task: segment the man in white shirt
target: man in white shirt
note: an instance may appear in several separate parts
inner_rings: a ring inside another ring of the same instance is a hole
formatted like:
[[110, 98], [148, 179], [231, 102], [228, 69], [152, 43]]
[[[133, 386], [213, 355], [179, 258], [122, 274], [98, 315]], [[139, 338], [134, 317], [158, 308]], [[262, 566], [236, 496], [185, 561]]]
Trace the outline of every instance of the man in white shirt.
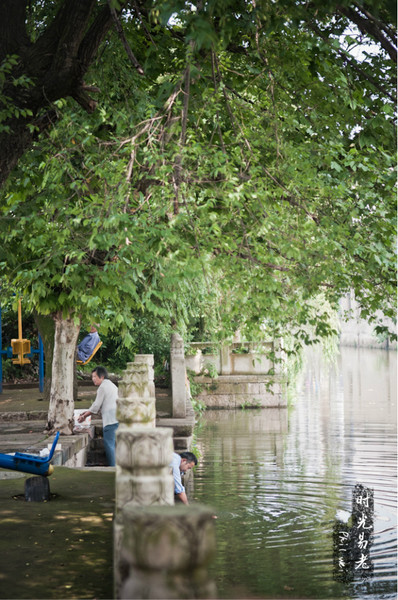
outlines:
[[198, 463], [196, 456], [191, 452], [183, 452], [179, 454], [173, 452], [173, 457], [172, 461], [170, 465], [174, 479], [174, 491], [176, 500], [183, 502], [185, 504], [189, 504], [185, 490], [185, 488], [182, 483], [181, 475], [194, 467]]
[[92, 372], [92, 381], [98, 388], [96, 399], [89, 409], [81, 414], [78, 421], [81, 422], [92, 414], [97, 414], [101, 411], [103, 426], [103, 437], [106, 454], [109, 466], [115, 466], [115, 448], [116, 430], [118, 426], [118, 422], [116, 418], [116, 407], [118, 395], [118, 387], [109, 380], [107, 371], [103, 366], [98, 366]]

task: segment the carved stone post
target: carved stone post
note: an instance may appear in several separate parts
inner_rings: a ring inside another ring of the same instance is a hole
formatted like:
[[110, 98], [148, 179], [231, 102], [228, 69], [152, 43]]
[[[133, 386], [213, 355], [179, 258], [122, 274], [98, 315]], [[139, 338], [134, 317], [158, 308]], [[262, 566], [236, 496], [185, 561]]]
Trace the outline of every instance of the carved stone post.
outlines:
[[283, 338], [278, 338], [273, 341], [273, 350], [275, 354], [274, 365], [273, 363], [275, 375], [279, 376], [279, 379], [285, 373], [286, 367], [286, 354], [283, 350]]
[[126, 567], [121, 558], [121, 543], [124, 528], [123, 508], [128, 503], [138, 506], [147, 506], [163, 504], [174, 505], [174, 483], [169, 466], [172, 460], [173, 444], [171, 428], [155, 428], [156, 412], [155, 390], [153, 375], [153, 355], [137, 355], [134, 363], [128, 363], [119, 387], [119, 396], [117, 404], [117, 414], [119, 425], [116, 436], [116, 505], [114, 531], [114, 555], [115, 597], [119, 598], [119, 590], [127, 573]]
[[137, 355], [134, 362], [128, 363], [126, 369], [123, 374], [123, 378], [119, 385], [119, 396], [117, 404], [118, 418], [120, 424], [118, 430], [128, 429], [133, 425], [142, 425], [151, 427], [155, 427], [156, 419], [156, 404], [154, 380], [153, 359], [153, 355]]
[[217, 597], [214, 582], [209, 579], [207, 568], [215, 553], [216, 546], [214, 522], [211, 510], [199, 505], [192, 506], [178, 505], [171, 507], [158, 507], [140, 508], [130, 503], [123, 508], [125, 527], [122, 548], [123, 561], [129, 565], [129, 574], [121, 589], [121, 599], [204, 599]]
[[227, 375], [231, 374], [231, 355], [232, 347], [228, 344], [223, 344], [220, 349], [220, 363], [221, 363], [220, 367], [221, 375]]
[[173, 418], [186, 418], [186, 399], [187, 395], [185, 362], [184, 351], [184, 343], [182, 337], [178, 334], [172, 334], [171, 338], [170, 361], [171, 384], [172, 390], [172, 414]]

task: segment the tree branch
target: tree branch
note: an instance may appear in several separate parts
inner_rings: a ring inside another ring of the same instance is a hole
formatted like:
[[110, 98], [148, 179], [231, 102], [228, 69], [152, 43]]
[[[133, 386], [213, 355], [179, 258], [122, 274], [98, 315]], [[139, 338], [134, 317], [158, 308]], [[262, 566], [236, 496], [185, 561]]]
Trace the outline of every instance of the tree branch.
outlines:
[[[359, 73], [361, 77], [362, 77], [368, 81], [379, 91], [390, 99], [395, 103], [396, 99], [393, 94], [392, 94], [373, 77], [369, 75], [362, 69], [356, 63], [348, 53], [338, 48], [337, 52], [350, 67]], [[328, 44], [331, 45], [329, 37], [320, 30], [317, 26], [313, 24], [309, 24], [309, 27], [322, 39]]]
[[392, 60], [397, 64], [397, 58], [396, 39], [392, 38], [392, 40], [387, 39], [380, 26], [380, 24], [369, 12], [365, 11], [360, 7], [356, 5], [363, 13], [366, 17], [361, 16], [356, 10], [346, 6], [338, 5], [337, 10], [353, 22], [359, 29], [363, 33], [369, 35], [380, 43], [380, 44], [389, 55]]
[[115, 27], [119, 37], [120, 38], [125, 49], [128, 57], [130, 61], [136, 70], [142, 75], [145, 73], [132, 51], [124, 33], [122, 26], [115, 9], [112, 5], [111, 0], [108, 0], [108, 4], [111, 15], [115, 25]]
[[45, 52], [51, 63], [51, 67], [54, 72], [58, 69], [65, 70], [65, 59], [69, 65], [73, 57], [77, 57], [80, 44], [86, 33], [88, 24], [94, 7], [96, 3], [95, 0], [65, 0], [61, 3], [60, 8], [52, 22], [34, 44], [32, 51], [33, 61], [36, 56], [42, 57]]

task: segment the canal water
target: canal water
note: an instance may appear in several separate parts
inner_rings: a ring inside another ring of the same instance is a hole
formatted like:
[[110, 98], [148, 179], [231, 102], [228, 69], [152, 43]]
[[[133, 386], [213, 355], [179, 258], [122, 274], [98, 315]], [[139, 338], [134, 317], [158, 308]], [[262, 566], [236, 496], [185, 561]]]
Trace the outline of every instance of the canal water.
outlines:
[[[341, 348], [335, 364], [331, 364], [314, 352], [309, 354], [288, 409], [208, 410], [201, 418], [196, 430], [196, 443], [201, 459], [195, 473], [193, 500], [213, 507], [216, 513], [217, 555], [211, 567], [219, 598], [321, 598], [382, 600], [397, 598], [396, 559], [397, 550], [396, 519], [397, 428], [396, 351]], [[352, 527], [353, 495], [358, 507], [363, 508], [363, 525], [372, 528], [360, 537], [360, 521], [350, 539], [362, 556], [357, 562], [343, 561], [342, 535], [333, 538], [333, 532], [343, 531], [345, 521]], [[363, 486], [359, 497], [357, 484]]]

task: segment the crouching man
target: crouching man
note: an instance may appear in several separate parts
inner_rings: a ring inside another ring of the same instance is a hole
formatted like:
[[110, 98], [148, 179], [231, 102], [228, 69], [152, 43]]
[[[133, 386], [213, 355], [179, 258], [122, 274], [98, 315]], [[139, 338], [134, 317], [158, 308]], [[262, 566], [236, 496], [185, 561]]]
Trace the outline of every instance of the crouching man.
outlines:
[[188, 471], [198, 464], [196, 456], [191, 452], [183, 452], [179, 454], [173, 452], [173, 458], [170, 466], [174, 479], [174, 488], [175, 500], [182, 502], [185, 504], [189, 504], [185, 490], [185, 488], [182, 483], [181, 475]]

